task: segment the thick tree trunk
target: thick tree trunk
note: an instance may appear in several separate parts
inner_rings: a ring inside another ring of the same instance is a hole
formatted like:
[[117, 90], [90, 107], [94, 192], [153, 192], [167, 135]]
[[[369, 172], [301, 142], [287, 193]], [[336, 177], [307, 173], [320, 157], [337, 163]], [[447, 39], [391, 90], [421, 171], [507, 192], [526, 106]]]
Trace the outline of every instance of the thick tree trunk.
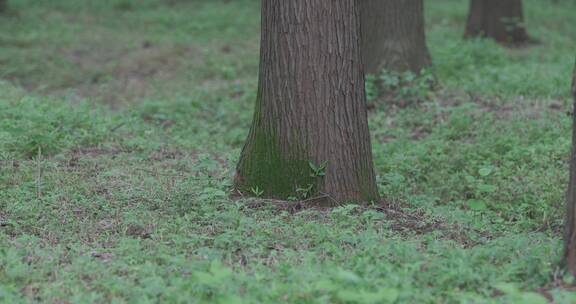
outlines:
[[376, 73], [383, 69], [400, 72], [409, 71], [418, 73], [432, 63], [426, 43], [423, 0], [362, 0], [361, 4], [362, 28], [362, 49], [366, 73]]
[[530, 39], [523, 24], [524, 20], [522, 0], [471, 0], [469, 13], [465, 35], [466, 38], [483, 37], [491, 38], [500, 43], [517, 45], [530, 42]]
[[576, 64], [573, 72], [572, 91], [574, 106], [572, 114], [573, 118], [572, 142], [572, 146], [570, 166], [570, 179], [567, 194], [567, 213], [565, 225], [565, 234], [564, 238], [565, 244], [565, 248], [563, 262], [565, 269], [574, 276], [576, 276]]
[[[323, 204], [350, 201], [369, 201], [378, 199], [378, 195], [372, 161], [372, 156], [365, 103], [364, 82], [360, 51], [360, 37], [359, 0], [263, 0], [259, 87], [253, 123], [238, 165], [235, 181], [237, 189], [247, 193], [252, 189], [260, 189], [265, 197], [286, 199], [290, 196], [296, 196], [298, 188], [312, 188], [307, 191], [308, 197], [318, 197], [318, 202]], [[314, 173], [309, 163], [319, 166], [325, 162], [326, 168]]]

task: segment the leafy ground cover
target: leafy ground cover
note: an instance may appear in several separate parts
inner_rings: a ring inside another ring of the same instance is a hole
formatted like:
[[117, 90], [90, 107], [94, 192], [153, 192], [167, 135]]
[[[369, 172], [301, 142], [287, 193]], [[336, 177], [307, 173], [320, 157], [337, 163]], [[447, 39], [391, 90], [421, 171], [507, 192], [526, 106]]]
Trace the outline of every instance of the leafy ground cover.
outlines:
[[[387, 207], [345, 205], [335, 209], [307, 209], [299, 203], [276, 202], [244, 197], [231, 199], [231, 177], [251, 120], [258, 67], [259, 1], [108, 0], [96, 1], [56, 0], [47, 1], [13, 0], [10, 13], [0, 18], [0, 157], [0, 302], [105, 303], [276, 303], [547, 303], [573, 303], [576, 297], [568, 282], [558, 281], [555, 267], [561, 246], [564, 189], [567, 182], [570, 123], [569, 81], [576, 46], [575, 3], [568, 1], [526, 1], [527, 27], [540, 44], [528, 48], [507, 50], [487, 40], [461, 40], [467, 7], [465, 1], [443, 0], [427, 2], [428, 35], [438, 86], [434, 92], [419, 84], [401, 91], [395, 100], [419, 100], [397, 103], [376, 98], [371, 100], [370, 125], [379, 190], [387, 199]], [[385, 74], [375, 76], [389, 79], [402, 76]]]

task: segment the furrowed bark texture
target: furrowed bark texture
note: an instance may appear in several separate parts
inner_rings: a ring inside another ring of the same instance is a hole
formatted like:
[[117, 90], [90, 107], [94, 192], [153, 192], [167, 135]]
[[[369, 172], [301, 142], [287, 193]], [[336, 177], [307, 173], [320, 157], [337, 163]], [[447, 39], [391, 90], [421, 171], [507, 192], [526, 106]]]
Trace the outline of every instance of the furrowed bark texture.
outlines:
[[408, 71], [419, 73], [422, 69], [431, 65], [431, 60], [426, 42], [424, 18], [424, 9], [423, 0], [362, 0], [361, 4], [362, 28], [362, 50], [366, 73], [376, 73], [383, 69], [401, 72]]
[[471, 0], [469, 13], [465, 35], [465, 38], [486, 37], [493, 39], [500, 43], [507, 44], [521, 44], [529, 42], [530, 39], [523, 24], [524, 20], [522, 0]]
[[564, 237], [565, 245], [563, 265], [568, 272], [575, 276], [576, 276], [576, 63], [573, 74], [572, 88], [572, 92], [574, 103], [573, 114], [572, 146], [570, 166], [570, 177], [567, 195], [567, 213], [565, 225], [565, 233]]
[[[252, 126], [237, 168], [235, 183], [239, 190], [247, 192], [256, 187], [264, 192], [263, 196], [285, 199], [296, 194], [296, 189], [313, 185], [314, 196], [324, 196], [322, 204], [349, 201], [367, 201], [379, 199], [372, 162], [372, 156], [365, 103], [364, 82], [360, 51], [359, 0], [262, 0], [262, 26], [259, 85], [255, 112]], [[312, 177], [309, 162], [320, 164], [327, 161], [325, 176]]]

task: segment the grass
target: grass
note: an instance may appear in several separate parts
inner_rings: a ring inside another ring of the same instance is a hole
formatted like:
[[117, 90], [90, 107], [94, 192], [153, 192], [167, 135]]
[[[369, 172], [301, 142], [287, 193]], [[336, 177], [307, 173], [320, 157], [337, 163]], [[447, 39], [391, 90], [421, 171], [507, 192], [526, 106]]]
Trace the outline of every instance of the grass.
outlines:
[[376, 99], [369, 115], [378, 186], [391, 208], [344, 206], [330, 210], [300, 210], [298, 203], [282, 204], [247, 198], [229, 199], [234, 168], [251, 121], [258, 69], [258, 1], [105, 0], [101, 1], [54, 0], [50, 1], [12, 0], [9, 15], [0, 17], [0, 150], [0, 302], [97, 303], [277, 303], [546, 303], [546, 298], [567, 304], [576, 300], [576, 295], [554, 279], [561, 246], [561, 231], [570, 142], [569, 85], [576, 41], [574, 5], [571, 1], [526, 1], [527, 29], [541, 44], [523, 49], [505, 49], [487, 40], [461, 41], [466, 11], [466, 1], [442, 0], [427, 3], [428, 38], [440, 87], [434, 92], [415, 91], [424, 100], [406, 107]]

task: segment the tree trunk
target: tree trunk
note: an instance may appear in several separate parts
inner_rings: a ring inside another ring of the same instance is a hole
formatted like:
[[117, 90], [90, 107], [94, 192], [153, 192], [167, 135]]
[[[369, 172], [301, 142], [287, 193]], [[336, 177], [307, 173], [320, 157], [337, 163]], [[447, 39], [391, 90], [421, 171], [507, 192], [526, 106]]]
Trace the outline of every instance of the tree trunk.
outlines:
[[2, 13], [6, 11], [7, 7], [7, 0], [0, 0], [0, 13]]
[[465, 35], [466, 38], [483, 37], [491, 38], [500, 43], [516, 45], [526, 43], [530, 41], [529, 37], [524, 26], [524, 21], [522, 0], [471, 0], [469, 13]]
[[567, 213], [565, 227], [565, 234], [564, 238], [565, 244], [565, 248], [563, 262], [565, 269], [574, 276], [576, 276], [576, 64], [573, 72], [572, 91], [574, 106], [572, 114], [573, 118], [572, 142], [572, 146], [570, 166], [570, 179], [567, 194]]
[[383, 69], [400, 72], [409, 71], [417, 73], [432, 64], [426, 43], [423, 0], [362, 0], [361, 8], [362, 22], [362, 49], [366, 73], [376, 73]]
[[[318, 199], [317, 203], [322, 204], [350, 201], [364, 202], [378, 199], [378, 195], [372, 161], [372, 156], [365, 103], [364, 80], [360, 51], [359, 0], [263, 0], [259, 86], [253, 123], [237, 167], [235, 182], [236, 188], [245, 192], [263, 192], [262, 196], [283, 199], [300, 194]], [[321, 167], [322, 162], [327, 164], [325, 169], [318, 168], [315, 174], [312, 167]]]

